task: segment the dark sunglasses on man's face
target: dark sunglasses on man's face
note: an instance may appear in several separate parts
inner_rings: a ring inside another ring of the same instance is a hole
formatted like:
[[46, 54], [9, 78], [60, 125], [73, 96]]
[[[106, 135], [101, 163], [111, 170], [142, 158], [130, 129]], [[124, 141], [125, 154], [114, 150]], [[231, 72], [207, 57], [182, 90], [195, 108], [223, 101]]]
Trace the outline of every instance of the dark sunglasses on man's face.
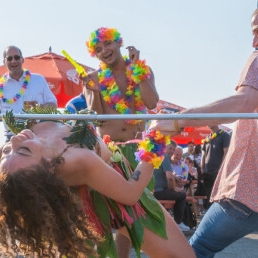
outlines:
[[13, 59], [17, 61], [18, 60], [20, 60], [21, 56], [17, 55], [13, 55], [15, 56], [10, 56], [6, 57], [7, 62], [8, 61], [12, 61]]

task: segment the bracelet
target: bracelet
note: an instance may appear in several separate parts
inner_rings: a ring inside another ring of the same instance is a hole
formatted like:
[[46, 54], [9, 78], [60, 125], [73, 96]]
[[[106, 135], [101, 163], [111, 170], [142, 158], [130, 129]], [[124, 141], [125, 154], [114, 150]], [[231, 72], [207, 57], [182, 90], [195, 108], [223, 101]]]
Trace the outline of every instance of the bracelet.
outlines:
[[127, 74], [132, 80], [134, 82], [137, 84], [141, 83], [141, 82], [146, 80], [150, 78], [151, 76], [150, 67], [145, 64], [145, 60], [137, 60], [136, 63], [132, 64], [131, 63], [127, 72]]
[[184, 127], [180, 128], [178, 122], [178, 120], [174, 120], [174, 127], [176, 130], [176, 131], [180, 132], [184, 130]]
[[151, 130], [144, 134], [143, 140], [139, 143], [138, 150], [139, 151], [135, 152], [136, 161], [144, 161], [148, 163], [153, 165], [154, 168], [159, 168], [164, 158], [165, 151], [166, 145], [170, 144], [170, 136], [168, 135], [166, 136], [162, 135], [159, 131], [153, 130]]
[[178, 123], [178, 120], [174, 120], [174, 129], [175, 127], [176, 131], [180, 131], [181, 133], [181, 130]]

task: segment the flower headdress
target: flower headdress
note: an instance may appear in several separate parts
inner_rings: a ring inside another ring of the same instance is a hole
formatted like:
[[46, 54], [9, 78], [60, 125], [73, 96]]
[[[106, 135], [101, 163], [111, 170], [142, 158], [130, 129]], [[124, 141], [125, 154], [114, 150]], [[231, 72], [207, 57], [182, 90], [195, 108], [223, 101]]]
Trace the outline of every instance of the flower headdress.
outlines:
[[109, 41], [114, 41], [118, 42], [122, 47], [123, 41], [123, 40], [120, 33], [114, 28], [106, 28], [102, 27], [96, 30], [97, 31], [92, 32], [87, 42], [86, 41], [86, 45], [91, 56], [94, 57], [96, 54], [95, 49], [96, 45], [98, 42]]

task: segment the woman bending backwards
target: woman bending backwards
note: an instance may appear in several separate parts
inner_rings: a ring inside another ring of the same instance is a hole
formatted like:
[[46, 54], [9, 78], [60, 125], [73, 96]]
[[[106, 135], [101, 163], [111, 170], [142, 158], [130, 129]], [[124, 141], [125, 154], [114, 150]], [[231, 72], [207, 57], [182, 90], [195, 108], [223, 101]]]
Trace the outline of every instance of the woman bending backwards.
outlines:
[[194, 257], [194, 254], [185, 237], [178, 228], [173, 219], [159, 204], [146, 188], [151, 178], [154, 167], [159, 166], [166, 138], [154, 130], [147, 133], [140, 144], [137, 154], [139, 164], [134, 172], [130, 173], [128, 164], [117, 148], [112, 142], [108, 143], [110, 149], [97, 137], [91, 124], [84, 121], [77, 121], [73, 124], [57, 121], [43, 121], [31, 124], [27, 121], [22, 124], [15, 121], [11, 113], [7, 113], [4, 119], [7, 124], [16, 134], [1, 148], [0, 173], [0, 238], [1, 252], [11, 256], [19, 254], [26, 256], [45, 257], [90, 257], [100, 255], [100, 257], [117, 257], [111, 229], [115, 229], [130, 238], [139, 258], [141, 249], [150, 257]]

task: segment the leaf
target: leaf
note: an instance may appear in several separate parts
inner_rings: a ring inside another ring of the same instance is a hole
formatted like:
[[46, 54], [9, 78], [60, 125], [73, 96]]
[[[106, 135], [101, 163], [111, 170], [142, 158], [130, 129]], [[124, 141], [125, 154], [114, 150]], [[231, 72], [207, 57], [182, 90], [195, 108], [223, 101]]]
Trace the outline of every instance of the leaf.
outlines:
[[102, 224], [106, 226], [104, 229], [105, 233], [105, 237], [104, 241], [100, 243], [97, 247], [97, 250], [101, 258], [106, 258], [107, 256], [111, 258], [118, 258], [116, 246], [114, 240], [111, 230], [110, 217], [110, 212], [108, 208], [107, 203], [103, 196], [101, 194], [94, 190], [92, 190], [91, 193], [93, 203], [96, 214], [102, 223]]
[[85, 146], [92, 150], [93, 150], [97, 142], [97, 137], [93, 128], [92, 129], [93, 126], [86, 120], [77, 120], [74, 125], [71, 131], [72, 132], [70, 136], [68, 137], [63, 138], [67, 143], [68, 144], [72, 144], [79, 143], [81, 147], [85, 147]]
[[27, 128], [26, 125], [27, 125], [26, 121], [22, 120], [16, 120], [14, 117], [12, 109], [11, 111], [6, 111], [6, 113], [7, 114], [3, 115], [3, 120], [6, 124], [8, 126], [9, 130], [15, 134], [17, 134], [21, 132], [23, 130]]
[[28, 114], [63, 114], [56, 108], [51, 106], [41, 107], [39, 106], [41, 105], [35, 105], [37, 106], [33, 107], [29, 110], [24, 110], [22, 111]]
[[143, 241], [144, 231], [144, 229], [142, 221], [144, 219], [137, 219], [139, 220], [135, 220], [131, 228], [130, 229], [127, 225], [127, 230], [130, 236], [131, 241], [136, 253], [137, 257], [138, 258], [142, 257], [141, 256], [140, 254], [141, 250], [141, 245]]
[[167, 240], [165, 219], [163, 211], [160, 206], [160, 205], [156, 199], [150, 191], [146, 188], [143, 193], [140, 199], [140, 201], [142, 204], [146, 212], [146, 218], [142, 219], [143, 223], [146, 227], [160, 236], [166, 239]]

